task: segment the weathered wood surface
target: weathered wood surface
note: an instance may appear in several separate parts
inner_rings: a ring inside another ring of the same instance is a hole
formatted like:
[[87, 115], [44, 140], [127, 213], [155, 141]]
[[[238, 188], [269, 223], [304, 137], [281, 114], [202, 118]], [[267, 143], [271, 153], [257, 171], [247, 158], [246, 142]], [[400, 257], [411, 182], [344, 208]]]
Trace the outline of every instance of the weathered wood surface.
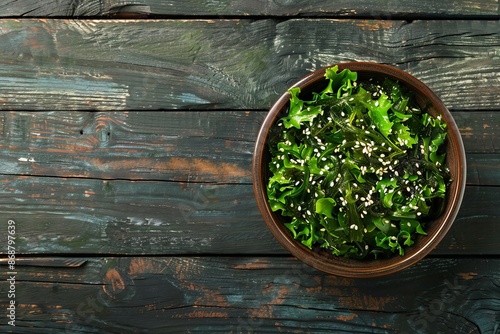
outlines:
[[172, 0], [69, 0], [26, 0], [22, 1], [12, 1], [0, 5], [0, 16], [39, 17], [84, 17], [105, 16], [121, 14], [134, 14], [140, 16], [149, 15], [160, 16], [237, 16], [341, 16], [379, 17], [388, 18], [402, 16], [412, 17], [416, 15], [431, 17], [477, 16], [498, 17], [499, 13], [498, 1], [493, 0], [475, 0], [458, 2], [449, 0], [437, 2], [433, 0], [367, 1], [358, 1], [337, 0], [333, 1], [315, 0], [259, 0], [247, 1], [237, 0], [215, 1], [205, 0], [201, 1], [189, 0], [178, 1]]
[[[163, 257], [149, 258], [139, 257], [115, 258], [91, 259], [80, 268], [43, 270], [33, 267], [18, 267], [17, 321], [15, 331], [1, 322], [0, 329], [3, 333], [86, 333], [324, 333], [486, 333], [495, 334], [498, 330], [500, 307], [500, 259], [425, 259], [415, 266], [388, 277], [366, 280], [345, 279], [321, 273], [291, 258], [270, 257], [200, 257]], [[2, 297], [6, 290], [7, 284], [3, 279], [0, 283]], [[4, 310], [7, 305], [1, 300], [0, 307]]]
[[4, 110], [136, 110], [191, 109], [268, 109], [278, 96], [299, 78], [314, 69], [345, 61], [371, 61], [392, 64], [411, 73], [435, 90], [451, 109], [498, 110], [500, 33], [500, 20], [417, 20], [410, 23], [404, 21], [349, 19], [292, 19], [283, 21], [275, 19], [189, 20], [90, 20], [1, 19], [0, 27], [0, 108]]
[[[423, 0], [383, 1], [237, 1], [27, 0], [0, 3], [0, 108], [0, 231], [6, 231], [8, 218], [16, 221], [16, 255], [89, 256], [83, 267], [69, 269], [16, 266], [16, 329], [0, 320], [0, 332], [27, 333], [259, 333], [270, 332], [353, 333], [498, 333], [500, 326], [499, 198], [500, 192], [500, 103], [500, 17], [498, 0], [444, 1]], [[416, 76], [435, 90], [454, 114], [467, 151], [468, 179], [463, 206], [450, 232], [430, 257], [396, 275], [370, 280], [350, 280], [323, 274], [290, 257], [272, 237], [258, 212], [252, 190], [250, 165], [255, 137], [269, 107], [282, 92], [303, 75], [319, 67], [351, 60], [392, 64]], [[0, 308], [6, 310], [8, 283], [3, 277], [0, 281]], [[6, 233], [0, 233], [0, 245], [6, 245]]]
[[[113, 254], [287, 254], [273, 238], [263, 222], [255, 202], [252, 185], [225, 185], [152, 181], [141, 181], [49, 178], [6, 176], [2, 178], [0, 197], [0, 228], [6, 231], [8, 219], [16, 220], [19, 232], [16, 242], [18, 253]], [[461, 210], [451, 230], [435, 251], [436, 254], [475, 255], [499, 255], [498, 238], [500, 231], [498, 204], [500, 187], [468, 186]], [[1, 234], [0, 243], [6, 243], [6, 234]]]
[[[245, 111], [227, 111], [198, 112], [190, 111], [164, 112], [78, 112], [74, 111], [26, 112], [10, 112], [0, 111], [0, 159], [1, 174], [112, 179], [223, 183], [251, 183], [251, 171], [250, 167], [256, 136], [267, 112]], [[467, 155], [468, 167], [468, 184], [492, 186], [500, 186], [500, 111], [484, 112], [461, 112], [452, 112], [462, 135]]]

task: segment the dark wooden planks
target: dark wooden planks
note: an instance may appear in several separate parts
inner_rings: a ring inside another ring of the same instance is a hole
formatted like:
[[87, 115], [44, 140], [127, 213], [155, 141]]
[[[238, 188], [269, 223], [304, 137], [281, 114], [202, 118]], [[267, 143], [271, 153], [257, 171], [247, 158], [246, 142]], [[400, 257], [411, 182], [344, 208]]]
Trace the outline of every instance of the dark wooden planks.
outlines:
[[[0, 23], [0, 107], [4, 110], [137, 110], [180, 109], [268, 109], [278, 96], [299, 78], [312, 70], [338, 62], [353, 61], [371, 61], [392, 64], [413, 74], [434, 89], [451, 109], [498, 110], [497, 93], [500, 88], [498, 69], [500, 62], [498, 57], [500, 22], [496, 20], [436, 20], [416, 21], [366, 20], [296, 19], [282, 21], [273, 19], [255, 20], [246, 19], [238, 20], [70, 20], [2, 19]], [[477, 98], [479, 90], [482, 98]]]
[[[266, 230], [256, 206], [251, 185], [219, 185], [198, 183], [110, 180], [17, 177], [3, 177], [0, 192], [0, 223], [3, 227], [9, 219], [16, 220], [17, 226], [17, 252], [118, 254], [203, 253], [251, 253], [264, 246], [263, 252], [280, 252], [281, 249]], [[6, 234], [1, 234], [0, 240], [6, 243]]]
[[[112, 333], [176, 333], [180, 332], [201, 333], [279, 332], [350, 333], [425, 333], [431, 332], [456, 333], [494, 333], [498, 328], [498, 315], [500, 311], [500, 264], [498, 259], [425, 259], [416, 265], [394, 275], [368, 280], [345, 279], [321, 273], [291, 258], [270, 257], [204, 257], [200, 258], [186, 257], [126, 258], [91, 259], [83, 267], [72, 269], [59, 269], [27, 267], [18, 267], [16, 294], [16, 333], [87, 332]], [[4, 279], [0, 284], [2, 294], [7, 290], [7, 283]], [[4, 333], [12, 329], [3, 322], [0, 328]], [[0, 305], [4, 310], [7, 303], [2, 299]]]
[[[18, 253], [109, 254], [281, 254], [285, 253], [272, 236], [263, 222], [255, 202], [252, 184], [218, 184], [148, 181], [104, 180], [77, 178], [30, 177], [24, 176], [2, 176], [0, 187], [0, 229], [6, 230], [9, 218], [17, 222], [17, 249]], [[435, 254], [477, 255], [482, 254], [498, 255], [498, 235], [500, 231], [498, 209], [499, 187], [468, 186], [466, 191], [461, 210], [452, 229], [437, 249]], [[6, 234], [0, 234], [0, 243], [6, 244]]]
[[[12, 112], [0, 111], [0, 174], [111, 179], [179, 181], [184, 182], [231, 183], [248, 184], [252, 182], [250, 166], [256, 137], [266, 112], [250, 111], [224, 111], [126, 112], [80, 112], [74, 111]], [[456, 111], [453, 115], [461, 132], [466, 150], [468, 166], [468, 185], [500, 186], [499, 160], [500, 148], [500, 111], [474, 112]]]
[[296, 1], [287, 1], [255, 0], [250, 2], [238, 0], [220, 1], [182, 1], [144, 0], [140, 1], [126, 0], [89, 0], [83, 1], [65, 0], [53, 1], [27, 0], [10, 2], [6, 4], [0, 5], [0, 12], [2, 16], [40, 17], [61, 16], [71, 17], [102, 16], [124, 14], [141, 16], [146, 15], [165, 15], [169, 16], [180, 15], [221, 16], [225, 15], [236, 16], [293, 16], [300, 15], [304, 16], [375, 17], [389, 18], [394, 16], [457, 17], [471, 16], [476, 17], [482, 16], [491, 17], [498, 17], [498, 2], [491, 0], [478, 0], [464, 1], [457, 3], [448, 0], [437, 2], [431, 0], [419, 1], [414, 0], [392, 1], [376, 1], [354, 2], [345, 0], [329, 1], [322, 0]]
[[148, 180], [168, 180], [188, 182], [236, 183], [251, 183], [250, 163], [255, 141], [263, 114], [242, 111], [226, 112], [74, 112], [0, 112], [0, 157], [1, 174], [13, 174], [111, 179]]

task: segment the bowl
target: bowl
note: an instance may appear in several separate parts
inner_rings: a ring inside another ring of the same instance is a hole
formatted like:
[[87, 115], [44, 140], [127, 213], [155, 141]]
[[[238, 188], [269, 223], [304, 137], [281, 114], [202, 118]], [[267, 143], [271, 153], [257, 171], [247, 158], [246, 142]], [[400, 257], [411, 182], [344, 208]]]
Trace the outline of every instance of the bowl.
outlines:
[[[451, 183], [447, 190], [444, 212], [434, 220], [427, 223], [426, 231], [427, 235], [418, 236], [412, 246], [405, 249], [405, 254], [384, 258], [359, 260], [333, 255], [329, 252], [320, 252], [310, 249], [294, 239], [291, 232], [285, 227], [286, 218], [271, 210], [267, 200], [266, 186], [270, 175], [269, 164], [271, 158], [268, 147], [271, 127], [276, 126], [277, 120], [288, 112], [290, 93], [286, 92], [275, 102], [262, 123], [256, 142], [252, 164], [253, 184], [257, 204], [265, 223], [278, 242], [291, 254], [308, 265], [327, 273], [339, 276], [355, 278], [365, 278], [382, 276], [397, 272], [415, 264], [431, 252], [443, 238], [452, 225], [460, 208], [465, 188], [466, 178], [466, 161], [463, 143], [457, 126], [451, 114], [436, 94], [419, 80], [407, 73], [394, 67], [377, 63], [357, 62], [336, 64], [340, 70], [349, 69], [358, 73], [358, 80], [373, 78], [378, 79], [388, 78], [397, 81], [414, 92], [416, 103], [434, 117], [440, 115], [447, 124], [446, 163], [450, 171]], [[301, 97], [312, 92], [318, 92], [325, 88], [328, 82], [324, 78], [326, 67], [313, 72], [296, 82], [292, 87], [301, 87]]]

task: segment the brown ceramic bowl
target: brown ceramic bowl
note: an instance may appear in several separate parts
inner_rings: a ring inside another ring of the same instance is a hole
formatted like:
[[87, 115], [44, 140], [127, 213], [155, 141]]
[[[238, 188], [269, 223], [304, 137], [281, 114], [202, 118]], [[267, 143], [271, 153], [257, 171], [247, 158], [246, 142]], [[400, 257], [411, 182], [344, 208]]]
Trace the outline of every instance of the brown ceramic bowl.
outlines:
[[[272, 233], [282, 246], [298, 259], [311, 266], [322, 271], [340, 276], [356, 278], [374, 277], [394, 273], [415, 264], [431, 252], [442, 239], [450, 228], [459, 210], [465, 189], [466, 173], [466, 162], [464, 148], [458, 128], [452, 116], [439, 98], [425, 85], [414, 77], [396, 68], [382, 64], [354, 62], [338, 64], [340, 70], [347, 68], [358, 73], [358, 80], [373, 78], [389, 78], [398, 81], [414, 91], [416, 100], [420, 107], [435, 116], [441, 115], [448, 127], [447, 159], [446, 163], [450, 170], [452, 182], [447, 192], [446, 205], [444, 213], [434, 221], [428, 223], [426, 229], [427, 235], [418, 237], [413, 245], [405, 249], [405, 256], [395, 255], [389, 258], [368, 260], [358, 260], [335, 256], [327, 252], [321, 253], [309, 249], [294, 239], [291, 233], [283, 224], [285, 220], [278, 212], [272, 212], [268, 204], [266, 190], [269, 174], [268, 164], [271, 158], [268, 149], [268, 137], [270, 130], [288, 110], [290, 96], [288, 92], [284, 93], [271, 108], [261, 127], [256, 143], [252, 165], [254, 190], [258, 205], [265, 222]], [[326, 67], [312, 73], [299, 80], [294, 86], [300, 87], [302, 97], [314, 91], [318, 92], [325, 88], [327, 82], [324, 78]]]

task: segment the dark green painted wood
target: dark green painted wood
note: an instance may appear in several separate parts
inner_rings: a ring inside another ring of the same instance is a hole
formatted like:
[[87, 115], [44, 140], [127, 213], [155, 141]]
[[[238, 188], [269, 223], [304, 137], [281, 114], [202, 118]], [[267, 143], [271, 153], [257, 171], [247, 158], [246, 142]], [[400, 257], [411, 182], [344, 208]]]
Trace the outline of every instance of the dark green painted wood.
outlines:
[[236, 183], [251, 183], [250, 162], [263, 113], [236, 112], [0, 112], [0, 174], [11, 174], [112, 179], [147, 180], [168, 180], [188, 182]]
[[[498, 106], [500, 51], [498, 2], [493, 0], [451, 1], [315, 1], [218, 1], [28, 0], [0, 4], [0, 47], [0, 231], [5, 231], [8, 220], [15, 219], [17, 255], [88, 255], [93, 257], [81, 268], [62, 269], [16, 266], [16, 330], [0, 321], [0, 332], [27, 333], [247, 333], [251, 332], [372, 333], [496, 333], [500, 325], [500, 277], [498, 257], [500, 175]], [[290, 257], [271, 236], [255, 205], [251, 183], [250, 166], [255, 136], [267, 110], [279, 95], [299, 77], [319, 67], [350, 60], [390, 63], [420, 78], [440, 95], [455, 117], [467, 149], [468, 185], [461, 211], [448, 235], [428, 258], [397, 275], [370, 280], [350, 280], [323, 274]], [[6, 310], [7, 280], [0, 280], [0, 308]], [[145, 15], [169, 16], [170, 20], [140, 20]], [[105, 16], [138, 20], [101, 20]], [[6, 233], [0, 233], [0, 245], [6, 245]], [[52, 15], [72, 20], [46, 19]], [[22, 16], [42, 19], [16, 19]]]
[[[153, 258], [130, 257], [91, 259], [81, 268], [56, 270], [51, 268], [19, 267], [16, 301], [18, 305], [15, 333], [50, 333], [67, 331], [71, 333], [87, 332], [112, 333], [262, 333], [266, 332], [335, 333], [493, 333], [497, 330], [500, 311], [500, 264], [498, 259], [435, 259], [429, 258], [395, 275], [381, 278], [361, 280], [340, 278], [321, 273], [291, 258], [269, 257], [248, 258], [237, 257], [227, 258], [159, 257]], [[2, 296], [7, 288], [7, 281], [1, 280], [0, 285]], [[1, 323], [0, 330], [5, 333], [12, 329]], [[0, 307], [5, 310], [6, 304], [2, 298]]]
[[[392, 64], [411, 73], [435, 90], [450, 108], [464, 110], [477, 109], [498, 110], [497, 94], [500, 88], [498, 79], [500, 40], [499, 36], [500, 20], [441, 20], [421, 21], [353, 20], [308, 19], [274, 20], [104, 20], [28, 20], [2, 19], [0, 25], [0, 108], [4, 110], [138, 110], [185, 109], [268, 109], [280, 94], [302, 76], [317, 68], [344, 61], [370, 61]], [[476, 98], [479, 91], [482, 98]]]
[[127, 0], [44, 0], [26, 0], [10, 2], [0, 6], [0, 15], [12, 17], [18, 16], [29, 17], [64, 16], [68, 17], [103, 16], [123, 14], [148, 15], [186, 15], [219, 16], [229, 15], [248, 16], [270, 16], [307, 16], [364, 17], [389, 18], [395, 16], [433, 16], [448, 17], [481, 16], [494, 17], [498, 16], [498, 2], [491, 0], [476, 0], [456, 2], [451, 0], [439, 1], [426, 0], [418, 1], [414, 0], [386, 1], [375, 0], [359, 2], [343, 0], [330, 1], [320, 0], [298, 0], [290, 1], [282, 0], [278, 1], [262, 0], [245, 1], [239, 0], [211, 1], [206, 0], [202, 1], [186, 0], [182, 1], [146, 0], [139, 1]]
[[[179, 181], [184, 182], [233, 183], [251, 184], [251, 161], [256, 137], [266, 113], [257, 111], [203, 112], [186, 111], [168, 112], [87, 112], [65, 111], [35, 112], [10, 112], [0, 111], [0, 174], [111, 179]], [[500, 136], [500, 112], [463, 112], [452, 112], [462, 134], [467, 155], [468, 169], [468, 185], [500, 186]]]
[[[70, 179], [45, 177], [4, 176], [0, 185], [0, 230], [7, 230], [8, 219], [13, 219], [18, 223], [17, 249], [19, 253], [112, 254], [285, 254], [284, 250], [276, 242], [263, 222], [255, 202], [252, 186], [243, 184], [219, 185], [215, 184], [150, 181], [104, 180], [77, 178]], [[498, 205], [500, 186], [487, 187], [468, 186], [461, 210], [452, 229], [436, 250], [436, 254], [456, 254], [469, 255], [486, 254], [499, 255], [498, 236], [500, 232]], [[0, 244], [6, 244], [6, 234], [0, 234]], [[7, 250], [1, 248], [3, 255]]]

